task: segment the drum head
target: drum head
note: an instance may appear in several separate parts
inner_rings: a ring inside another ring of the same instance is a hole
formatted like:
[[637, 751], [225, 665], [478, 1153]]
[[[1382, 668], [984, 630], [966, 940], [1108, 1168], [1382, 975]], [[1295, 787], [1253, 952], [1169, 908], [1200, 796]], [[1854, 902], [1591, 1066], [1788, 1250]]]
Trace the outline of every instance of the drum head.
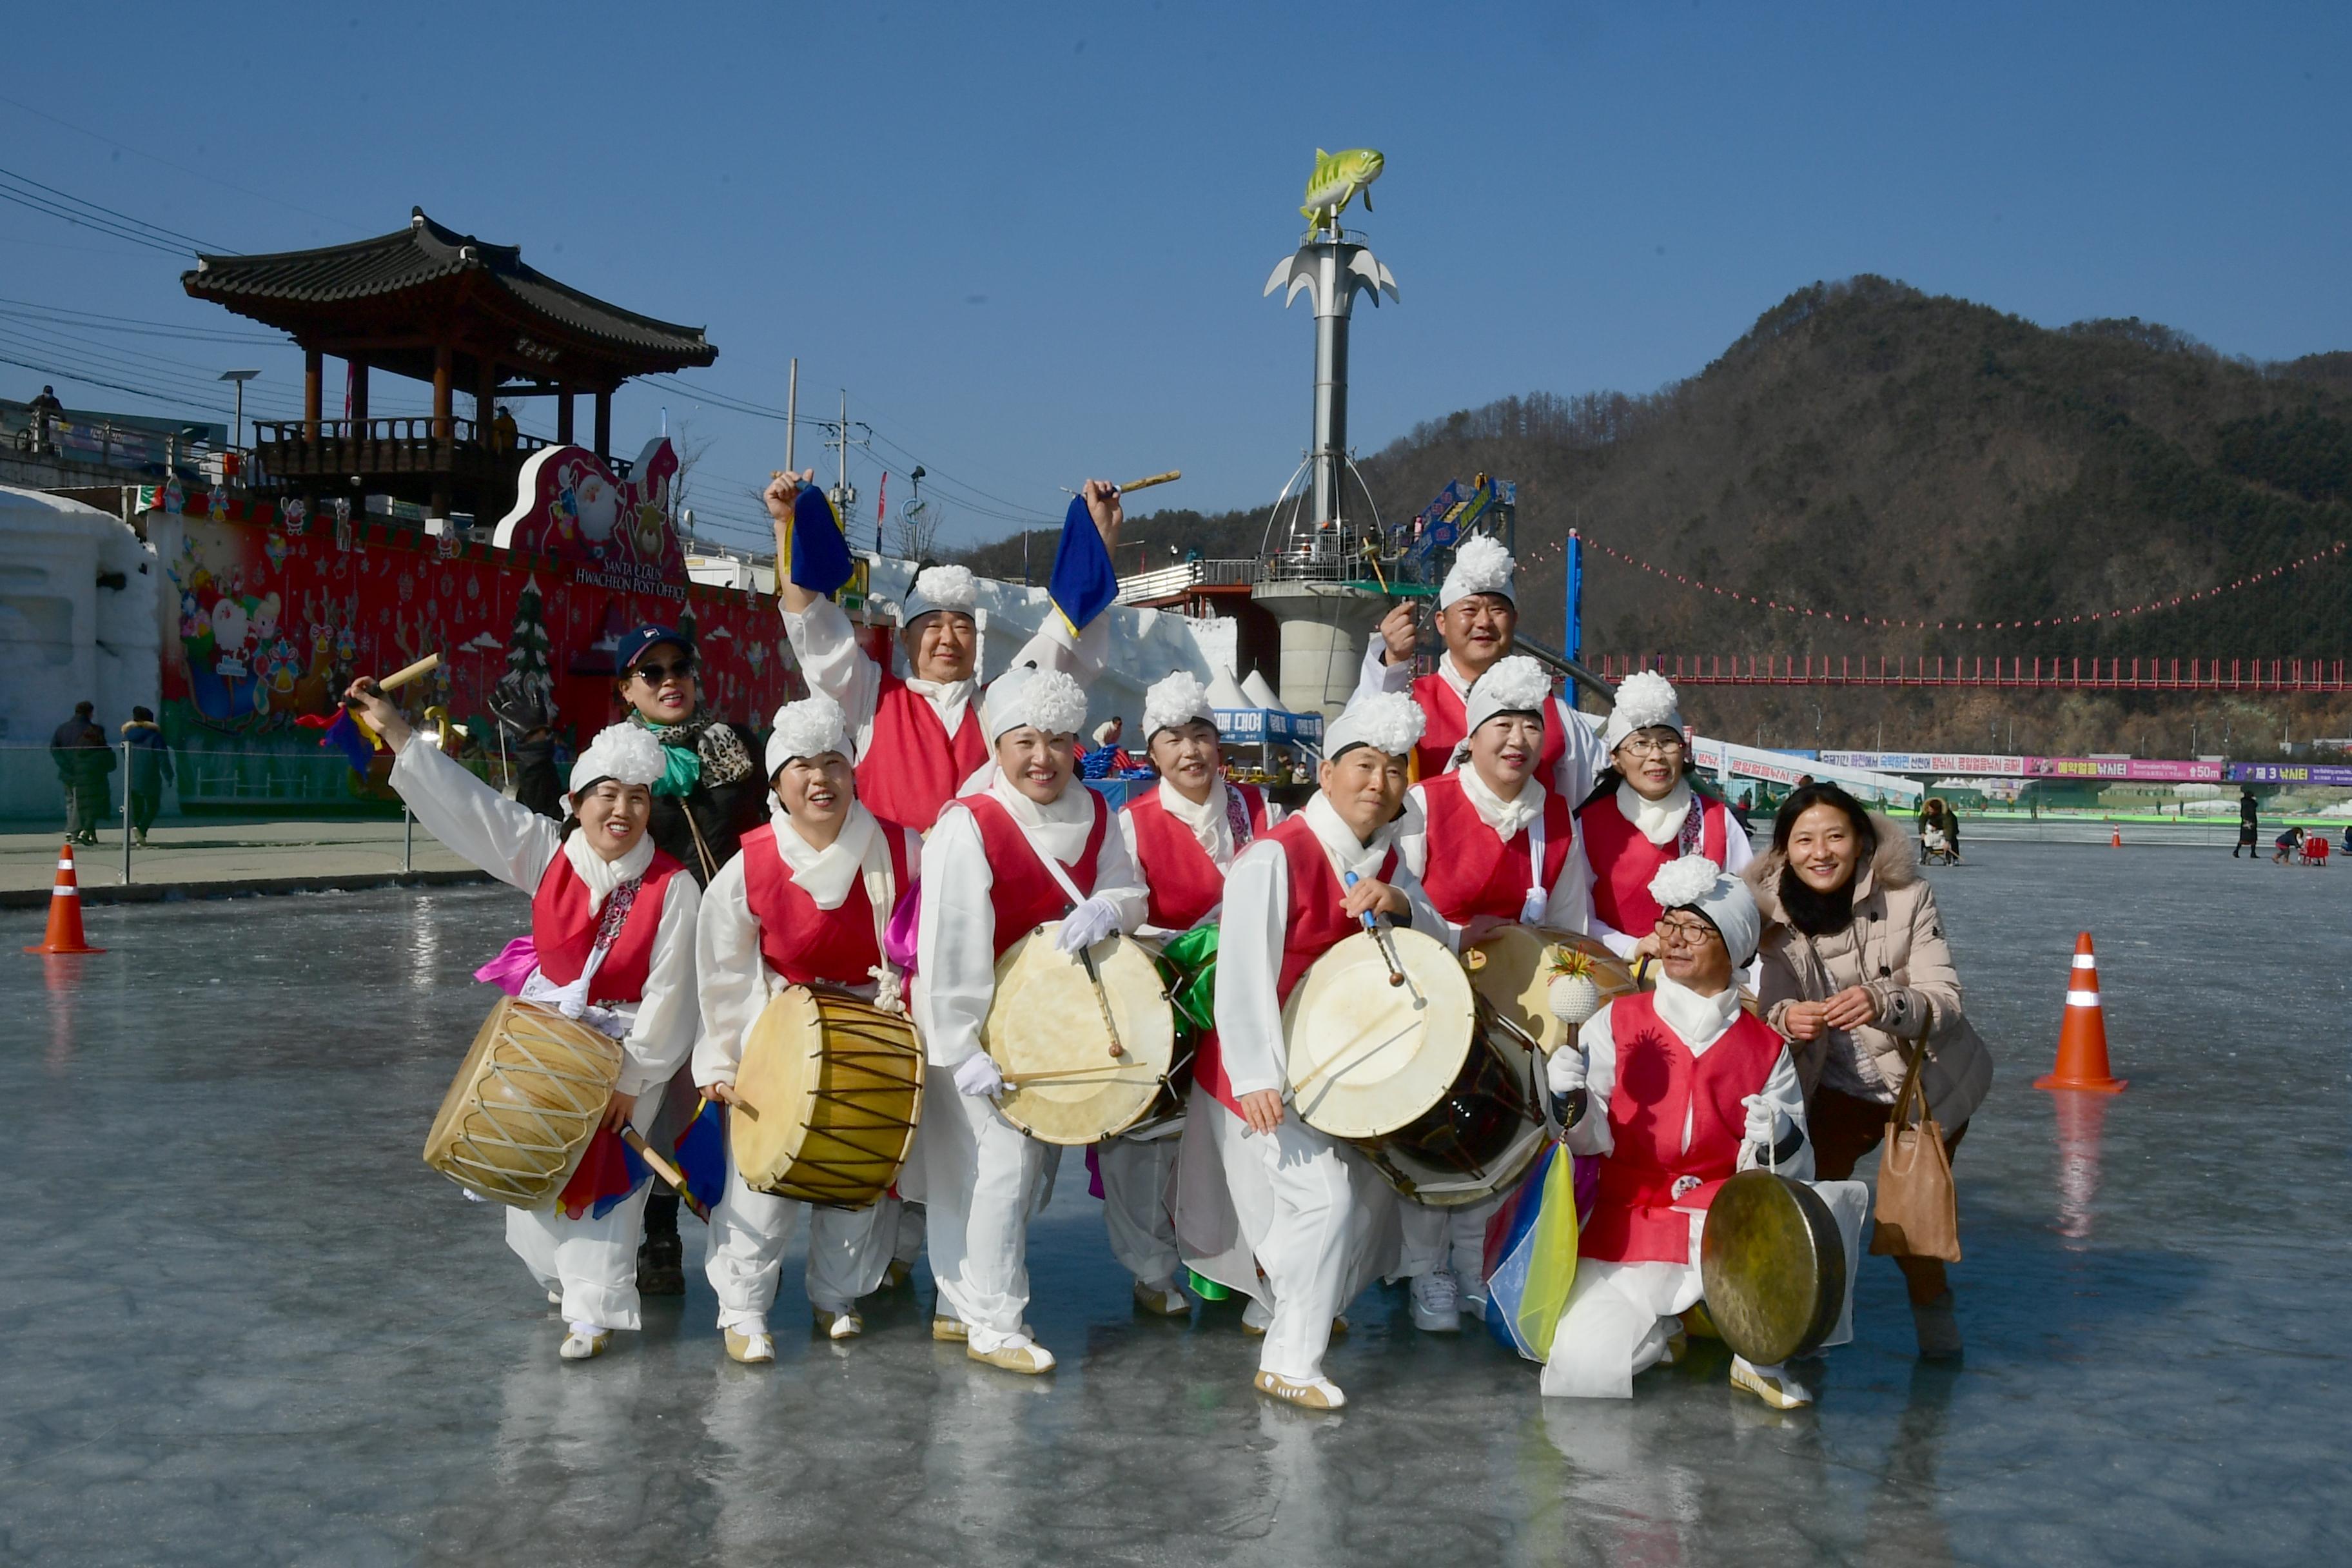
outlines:
[[[1007, 1120], [1039, 1141], [1066, 1146], [1090, 1143], [1118, 1133], [1141, 1118], [1159, 1095], [1175, 1056], [1175, 1016], [1150, 947], [1131, 938], [1116, 935], [1090, 950], [1102, 984], [1100, 995], [1076, 957], [1055, 951], [1058, 921], [1041, 926], [1009, 948], [996, 966], [995, 994], [981, 1040], [1006, 1078], [1009, 1089], [996, 1103]], [[1122, 1050], [1114, 1057], [1103, 1014], [1106, 1000]]]
[[1549, 1005], [1550, 962], [1555, 952], [1564, 949], [1582, 952], [1593, 960], [1591, 976], [1603, 1003], [1641, 989], [1628, 967], [1598, 941], [1578, 934], [1513, 923], [1499, 927], [1470, 946], [1464, 958], [1474, 988], [1499, 1017], [1537, 1039], [1547, 1056], [1570, 1039], [1570, 1027], [1552, 1012]]
[[803, 986], [791, 986], [768, 1002], [746, 1035], [735, 1085], [743, 1103], [729, 1114], [729, 1138], [737, 1167], [756, 1190], [791, 1168], [811, 1125], [824, 1065], [822, 1018], [814, 994]]
[[1702, 1236], [1701, 1266], [1706, 1304], [1727, 1345], [1755, 1364], [1771, 1365], [1812, 1352], [1835, 1327], [1843, 1304], [1847, 1272], [1843, 1241], [1828, 1205], [1809, 1185], [1756, 1168], [1733, 1176], [1718, 1190], [1707, 1212]]
[[[1395, 1131], [1418, 1119], [1449, 1091], [1467, 1059], [1474, 1036], [1474, 1004], [1470, 983], [1457, 959], [1437, 940], [1410, 929], [1351, 934], [1318, 959], [1294, 990], [1284, 1010], [1288, 1079], [1296, 1107], [1306, 1123], [1338, 1138], [1367, 1138]], [[1389, 943], [1406, 981], [1393, 986], [1382, 943]]]
[[729, 1118], [729, 1139], [737, 1167], [752, 1190], [810, 1202], [862, 1207], [886, 1190], [905, 1160], [919, 1114], [924, 1067], [920, 1051], [908, 1022], [854, 997], [793, 985], [772, 999], [747, 1034], [736, 1083], [738, 1102]]

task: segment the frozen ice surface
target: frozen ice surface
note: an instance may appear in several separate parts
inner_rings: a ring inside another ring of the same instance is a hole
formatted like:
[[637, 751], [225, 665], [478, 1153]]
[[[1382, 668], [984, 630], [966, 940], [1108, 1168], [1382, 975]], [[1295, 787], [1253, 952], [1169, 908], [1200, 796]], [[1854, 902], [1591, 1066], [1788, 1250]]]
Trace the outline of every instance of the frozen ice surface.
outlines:
[[[524, 900], [503, 889], [327, 895], [91, 910], [100, 958], [0, 958], [0, 1004], [19, 1025], [0, 1054], [0, 1101], [16, 1107], [12, 1197], [0, 1225], [0, 1560], [12, 1563], [1334, 1563], [1338, 1564], [2329, 1563], [2352, 1533], [2345, 1479], [2346, 991], [2352, 875], [2232, 863], [2225, 851], [1972, 843], [1969, 867], [1932, 872], [2000, 1078], [1958, 1159], [1967, 1259], [1955, 1269], [1969, 1360], [1958, 1371], [1918, 1366], [1895, 1268], [1865, 1259], [1856, 1343], [1823, 1360], [1815, 1410], [1781, 1416], [1729, 1390], [1720, 1348], [1643, 1377], [1630, 1404], [1543, 1401], [1533, 1371], [1481, 1337], [1416, 1335], [1394, 1290], [1360, 1300], [1330, 1364], [1352, 1402], [1337, 1418], [1272, 1407], [1248, 1387], [1256, 1352], [1227, 1304], [1171, 1325], [1133, 1313], [1075, 1159], [1033, 1240], [1034, 1324], [1063, 1364], [1034, 1383], [975, 1365], [926, 1336], [929, 1286], [870, 1303], [867, 1337], [841, 1349], [806, 1335], [796, 1265], [788, 1265], [772, 1369], [725, 1363], [701, 1276], [596, 1363], [559, 1364], [557, 1324], [501, 1240], [498, 1210], [467, 1203], [417, 1160], [428, 1119], [492, 995], [467, 977], [524, 920]], [[2049, 1066], [2074, 934], [2094, 931], [2123, 1097], [2053, 1097], [2029, 1086]], [[10, 944], [37, 940], [37, 916], [6, 915]]]

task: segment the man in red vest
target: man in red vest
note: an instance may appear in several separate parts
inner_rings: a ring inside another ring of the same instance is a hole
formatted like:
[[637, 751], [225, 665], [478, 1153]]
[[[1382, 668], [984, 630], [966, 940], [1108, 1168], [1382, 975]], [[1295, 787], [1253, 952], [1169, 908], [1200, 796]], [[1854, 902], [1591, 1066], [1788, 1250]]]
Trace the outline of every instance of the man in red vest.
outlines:
[[[1783, 1039], [1740, 1005], [1737, 973], [1755, 959], [1761, 918], [1746, 883], [1694, 855], [1672, 863], [1652, 881], [1664, 959], [1656, 990], [1613, 999], [1580, 1027], [1576, 1047], [1555, 1051], [1546, 1068], [1550, 1089], [1561, 1100], [1570, 1151], [1602, 1159], [1591, 1218], [1579, 1235], [1577, 1273], [1541, 1379], [1544, 1394], [1630, 1398], [1633, 1376], [1654, 1364], [1675, 1363], [1687, 1347], [1680, 1315], [1702, 1301], [1699, 1243], [1708, 1204], [1734, 1173], [1765, 1163], [1801, 1181], [1813, 1173], [1801, 1087]], [[1781, 1366], [1756, 1366], [1735, 1355], [1731, 1383], [1782, 1410], [1811, 1403], [1811, 1394]], [[1849, 1253], [1858, 1253], [1860, 1205], [1832, 1203], [1853, 1212]], [[1850, 1315], [1829, 1342], [1850, 1339]]]
[[[772, 805], [769, 822], [741, 836], [741, 849], [714, 877], [700, 905], [697, 946], [702, 1028], [693, 1054], [693, 1079], [707, 1098], [731, 1107], [746, 1037], [772, 1001], [791, 986], [819, 984], [853, 992], [891, 1011], [898, 1010], [898, 977], [882, 952], [886, 923], [919, 865], [920, 841], [909, 829], [879, 822], [856, 800], [845, 728], [839, 705], [822, 694], [778, 709], [764, 756]], [[707, 1275], [719, 1303], [719, 1321], [727, 1354], [746, 1364], [773, 1362], [774, 1349], [768, 1317], [780, 1279], [780, 1259], [803, 1209], [810, 1210], [805, 1289], [818, 1326], [837, 1342], [863, 1332], [856, 1300], [877, 1288], [890, 1261], [900, 1205], [888, 1195], [860, 1210], [810, 1205], [747, 1187], [730, 1152], [724, 1194], [711, 1209]]]
[[[1469, 692], [1464, 762], [1453, 770], [1424, 777], [1412, 787], [1399, 847], [1405, 864], [1416, 874], [1444, 925], [1438, 932], [1455, 951], [1506, 922], [1573, 932], [1583, 931], [1590, 896], [1572, 806], [1536, 776], [1552, 705], [1550, 679], [1535, 659], [1514, 655], [1490, 665]], [[1412, 1321], [1423, 1331], [1458, 1332], [1463, 1306], [1483, 1321], [1486, 1312], [1484, 1248], [1486, 1222], [1502, 1198], [1444, 1207], [1403, 1204], [1404, 1256], [1399, 1267], [1409, 1279]]]
[[983, 784], [942, 812], [923, 849], [913, 1009], [930, 1063], [921, 1121], [901, 1193], [929, 1205], [929, 1247], [940, 1297], [933, 1338], [965, 1342], [970, 1358], [1022, 1373], [1043, 1373], [1055, 1360], [1031, 1334], [1024, 1316], [1029, 1294], [1024, 1240], [1030, 1206], [1045, 1182], [1045, 1148], [1010, 1123], [992, 1103], [1003, 1080], [979, 1037], [994, 1001], [995, 966], [1010, 948], [1041, 923], [1061, 921], [1058, 947], [1073, 952], [1142, 924], [1147, 898], [1107, 804], [1076, 779], [1076, 745], [1087, 708], [1084, 690], [1062, 671], [1019, 667], [990, 686], [982, 707], [994, 760]]
[[[1142, 727], [1148, 753], [1160, 776], [1157, 785], [1136, 795], [1119, 814], [1118, 826], [1148, 890], [1148, 918], [1138, 935], [1162, 941], [1216, 920], [1223, 899], [1225, 876], [1235, 857], [1282, 818], [1282, 810], [1255, 787], [1225, 780], [1219, 733], [1204, 684], [1189, 672], [1177, 670], [1147, 689]], [[1194, 1121], [1187, 1117], [1181, 1136], [1113, 1139], [1097, 1146], [1096, 1160], [1104, 1190], [1106, 1224], [1114, 1253], [1136, 1278], [1135, 1299], [1145, 1310], [1174, 1317], [1190, 1311], [1190, 1302], [1174, 1283], [1181, 1262], [1172, 1184], [1179, 1170], [1215, 1163], [1213, 1149], [1185, 1156], [1177, 1146], [1197, 1147]]]
[[1255, 1385], [1264, 1394], [1310, 1409], [1338, 1409], [1345, 1394], [1322, 1371], [1335, 1321], [1359, 1289], [1393, 1265], [1399, 1235], [1395, 1195], [1360, 1154], [1310, 1127], [1286, 1108], [1288, 1050], [1281, 1016], [1285, 1002], [1315, 961], [1375, 915], [1427, 928], [1437, 919], [1394, 847], [1410, 754], [1423, 728], [1421, 710], [1401, 693], [1358, 698], [1328, 729], [1318, 795], [1237, 857], [1226, 882], [1214, 1007], [1216, 1048], [1196, 1056], [1192, 1115], [1206, 1118], [1240, 1236], [1265, 1277], [1226, 1281], [1254, 1296], [1265, 1337]]
[[[1426, 731], [1415, 752], [1415, 776], [1425, 780], [1447, 770], [1456, 746], [1467, 732], [1466, 702], [1471, 685], [1497, 661], [1514, 652], [1517, 619], [1514, 560], [1499, 542], [1481, 533], [1463, 542], [1440, 587], [1435, 625], [1445, 647], [1433, 673], [1415, 679], [1410, 671], [1417, 643], [1412, 602], [1401, 603], [1388, 614], [1369, 641], [1355, 696], [1409, 689], [1426, 717]], [[1592, 725], [1556, 697], [1550, 700], [1545, 743], [1537, 775], [1572, 807], [1584, 802], [1604, 762]]]
[[[787, 637], [811, 689], [830, 696], [842, 707], [854, 745], [859, 798], [878, 818], [926, 832], [968, 779], [989, 761], [989, 747], [972, 707], [980, 660], [976, 580], [967, 566], [929, 564], [918, 571], [899, 611], [899, 640], [908, 673], [904, 679], [877, 663], [856, 640], [848, 619], [836, 604], [793, 583], [780, 564], [778, 592]], [[1108, 650], [1108, 621], [1100, 616], [1075, 635], [1054, 615], [1011, 662], [1063, 670], [1088, 682], [1103, 668]], [[790, 562], [788, 532], [793, 499], [814, 473], [779, 474], [762, 496], [775, 525], [780, 563]], [[1082, 489], [1091, 515], [1114, 559], [1124, 510], [1117, 486], [1089, 479]]]

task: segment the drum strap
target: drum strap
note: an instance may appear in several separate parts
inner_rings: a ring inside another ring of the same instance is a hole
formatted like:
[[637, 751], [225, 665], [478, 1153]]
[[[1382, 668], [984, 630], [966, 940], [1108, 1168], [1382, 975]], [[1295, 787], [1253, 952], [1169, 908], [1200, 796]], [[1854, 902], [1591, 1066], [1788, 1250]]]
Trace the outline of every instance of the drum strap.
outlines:
[[1021, 821], [1009, 811], [1003, 815], [1020, 832], [1034, 856], [1063, 892], [1073, 909], [1086, 901], [1087, 895], [1078, 890], [1062, 863], [1048, 851], [1037, 838], [1028, 825]]
[[1545, 811], [1539, 808], [1528, 827], [1530, 857], [1530, 882], [1520, 916], [1523, 923], [1532, 924], [1540, 922], [1548, 904], [1547, 893], [1542, 882], [1547, 852]]
[[1248, 809], [1238, 788], [1228, 783], [1224, 786], [1226, 815], [1235, 857], [1249, 846], [1253, 839]]

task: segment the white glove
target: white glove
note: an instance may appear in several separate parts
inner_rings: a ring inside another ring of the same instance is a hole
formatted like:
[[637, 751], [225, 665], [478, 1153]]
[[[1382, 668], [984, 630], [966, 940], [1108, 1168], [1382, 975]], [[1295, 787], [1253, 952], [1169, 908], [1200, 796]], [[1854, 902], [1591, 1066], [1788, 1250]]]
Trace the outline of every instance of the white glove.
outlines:
[[1565, 1045], [1552, 1053], [1547, 1063], [1547, 1079], [1551, 1094], [1563, 1096], [1586, 1088], [1588, 1081], [1588, 1068], [1582, 1050], [1572, 1044]]
[[997, 1094], [1003, 1087], [1003, 1075], [992, 1058], [986, 1052], [977, 1052], [955, 1068], [954, 1080], [959, 1092], [967, 1097], [989, 1097]]
[[1775, 1131], [1779, 1119], [1778, 1114], [1761, 1095], [1748, 1095], [1741, 1100], [1746, 1111], [1742, 1141], [1762, 1151], [1769, 1151], [1777, 1142]]
[[1093, 897], [1080, 903], [1064, 919], [1056, 937], [1056, 950], [1066, 953], [1091, 947], [1118, 929], [1119, 915], [1118, 906], [1108, 899]]

